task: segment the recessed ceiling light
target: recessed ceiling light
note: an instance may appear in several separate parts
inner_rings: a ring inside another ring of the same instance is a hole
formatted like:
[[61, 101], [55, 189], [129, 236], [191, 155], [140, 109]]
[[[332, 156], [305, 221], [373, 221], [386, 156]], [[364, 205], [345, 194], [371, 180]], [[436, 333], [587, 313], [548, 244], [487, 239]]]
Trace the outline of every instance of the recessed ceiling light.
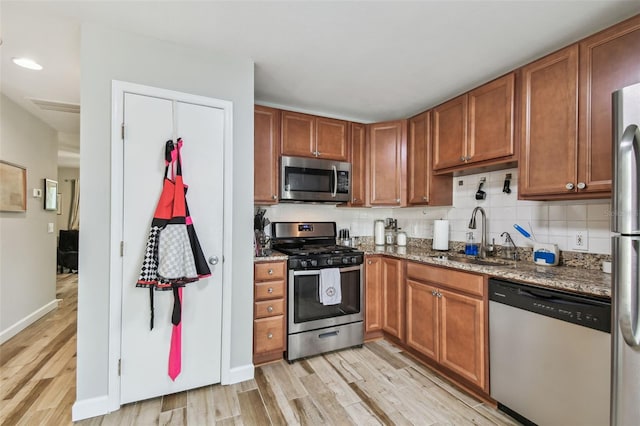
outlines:
[[33, 60], [28, 58], [12, 58], [12, 60], [15, 64], [24, 68], [30, 69], [33, 70], [42, 70], [43, 68], [42, 66]]

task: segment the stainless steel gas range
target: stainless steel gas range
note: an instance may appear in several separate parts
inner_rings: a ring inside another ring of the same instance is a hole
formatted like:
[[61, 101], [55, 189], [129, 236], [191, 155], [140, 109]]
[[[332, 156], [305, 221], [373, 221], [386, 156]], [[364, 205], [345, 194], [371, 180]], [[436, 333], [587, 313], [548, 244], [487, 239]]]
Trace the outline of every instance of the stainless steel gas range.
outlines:
[[272, 224], [272, 247], [288, 255], [288, 274], [287, 295], [288, 309], [286, 358], [289, 361], [326, 352], [363, 344], [364, 331], [363, 280], [364, 253], [351, 247], [336, 245], [336, 222], [277, 222]]

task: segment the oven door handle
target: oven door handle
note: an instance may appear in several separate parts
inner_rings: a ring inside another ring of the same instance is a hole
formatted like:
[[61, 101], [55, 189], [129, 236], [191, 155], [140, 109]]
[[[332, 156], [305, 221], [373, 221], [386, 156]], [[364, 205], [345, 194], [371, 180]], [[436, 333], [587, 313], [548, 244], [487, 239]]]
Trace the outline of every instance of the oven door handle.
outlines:
[[[294, 276], [299, 276], [320, 275], [320, 269], [315, 269], [313, 270], [294, 270], [292, 271]], [[358, 265], [355, 265], [342, 267], [338, 267], [341, 273], [361, 270], [362, 266], [362, 264]]]

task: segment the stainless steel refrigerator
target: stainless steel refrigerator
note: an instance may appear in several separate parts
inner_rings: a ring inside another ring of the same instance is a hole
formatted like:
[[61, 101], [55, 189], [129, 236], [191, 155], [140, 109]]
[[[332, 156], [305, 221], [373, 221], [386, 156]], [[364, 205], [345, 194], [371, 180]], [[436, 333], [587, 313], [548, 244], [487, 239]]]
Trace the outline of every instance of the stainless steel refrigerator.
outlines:
[[612, 257], [613, 263], [612, 274], [612, 347], [611, 424], [616, 426], [637, 425], [640, 419], [640, 226], [640, 84], [634, 84], [613, 93], [614, 137], [613, 160], [612, 233]]

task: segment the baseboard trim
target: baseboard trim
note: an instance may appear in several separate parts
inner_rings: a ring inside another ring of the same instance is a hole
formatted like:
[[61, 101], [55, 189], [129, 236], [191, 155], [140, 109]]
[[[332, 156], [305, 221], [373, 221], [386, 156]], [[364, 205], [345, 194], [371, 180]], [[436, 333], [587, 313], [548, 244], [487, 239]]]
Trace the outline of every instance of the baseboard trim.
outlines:
[[247, 364], [247, 365], [236, 367], [230, 369], [226, 381], [222, 382], [223, 385], [228, 385], [238, 383], [245, 381], [250, 380], [254, 378], [254, 364]]
[[104, 415], [110, 412], [109, 400], [108, 396], [103, 396], [81, 400], [77, 400], [72, 407], [72, 421], [74, 422], [93, 417]]
[[59, 303], [63, 300], [59, 299], [55, 299], [33, 312], [9, 327], [1, 332], [0, 333], [0, 344], [4, 343], [45, 315], [58, 307]]

